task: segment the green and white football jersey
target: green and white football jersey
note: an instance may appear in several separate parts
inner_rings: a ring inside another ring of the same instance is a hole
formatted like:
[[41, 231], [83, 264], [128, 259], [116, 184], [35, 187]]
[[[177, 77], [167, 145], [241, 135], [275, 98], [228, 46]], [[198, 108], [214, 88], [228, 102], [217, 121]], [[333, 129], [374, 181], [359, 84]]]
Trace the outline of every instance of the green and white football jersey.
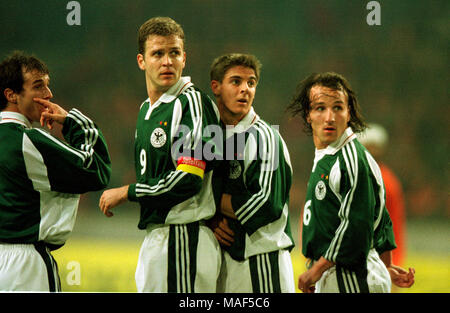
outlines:
[[[292, 180], [292, 170], [289, 153], [286, 145], [278, 131], [263, 120], [252, 109], [236, 126], [231, 128], [227, 126], [226, 133], [225, 152], [226, 160], [221, 168], [218, 179], [214, 179], [214, 184], [216, 191], [216, 202], [220, 190], [231, 195], [232, 206], [238, 220], [229, 219], [229, 225], [234, 233], [234, 241], [231, 247], [224, 247], [236, 261], [246, 259], [254, 255], [284, 249], [292, 249], [294, 245], [291, 233], [289, 219], [289, 196]], [[226, 177], [221, 181], [220, 176]]]
[[368, 254], [371, 248], [375, 248], [378, 253], [394, 249], [395, 244], [391, 221], [385, 205], [385, 189], [380, 170], [376, 162], [364, 146], [360, 144], [351, 128], [347, 128], [341, 137], [335, 142], [324, 149], [316, 151], [312, 172], [308, 182], [306, 199], [303, 214], [302, 249], [304, 255], [316, 261], [322, 256], [328, 260], [350, 269], [365, 268]]
[[212, 135], [205, 130], [212, 125], [219, 125], [219, 114], [217, 108], [211, 99], [192, 84], [189, 77], [182, 77], [178, 82], [159, 98], [153, 105], [148, 98], [141, 106], [137, 121], [135, 144], [135, 166], [137, 183], [129, 185], [128, 198], [132, 201], [139, 201], [141, 212], [138, 228], [145, 229], [149, 223], [156, 224], [184, 224], [210, 218], [215, 214], [215, 208], [211, 185], [212, 168], [213, 160], [205, 158], [205, 151], [216, 153], [214, 145], [210, 148]]
[[67, 143], [61, 141], [38, 128], [32, 128], [26, 117], [18, 113], [5, 111], [0, 113], [0, 242], [15, 243], [35, 243], [41, 241], [54, 248], [62, 246], [69, 236], [74, 226], [80, 194], [105, 188], [109, 181], [111, 172], [111, 164], [106, 142], [101, 132], [93, 122], [76, 109], [72, 109], [68, 114], [63, 125], [62, 132]]

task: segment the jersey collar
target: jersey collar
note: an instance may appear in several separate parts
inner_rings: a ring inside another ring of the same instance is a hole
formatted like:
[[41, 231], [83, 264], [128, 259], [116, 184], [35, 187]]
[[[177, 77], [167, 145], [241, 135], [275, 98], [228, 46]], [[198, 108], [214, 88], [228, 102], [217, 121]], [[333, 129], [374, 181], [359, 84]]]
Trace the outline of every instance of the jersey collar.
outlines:
[[0, 124], [7, 123], [14, 123], [19, 124], [25, 127], [26, 128], [32, 128], [32, 124], [30, 122], [23, 114], [15, 112], [9, 111], [4, 111], [0, 112]]
[[[173, 101], [184, 91], [188, 88], [194, 85], [191, 81], [191, 77], [187, 76], [185, 76], [180, 78], [178, 82], [171, 87], [163, 94], [160, 97], [152, 106], [158, 105], [161, 103], [169, 103]], [[149, 97], [146, 101], [150, 103]]]
[[226, 137], [228, 138], [232, 135], [236, 133], [241, 133], [246, 131], [247, 130], [260, 119], [259, 115], [256, 114], [253, 107], [251, 107], [249, 111], [246, 115], [237, 125], [233, 126], [227, 125], [226, 128]]
[[316, 149], [315, 152], [315, 156], [313, 164], [312, 172], [314, 172], [317, 164], [325, 155], [333, 155], [341, 149], [344, 145], [353, 140], [356, 138], [356, 134], [354, 134], [352, 130], [349, 126], [344, 132], [337, 140], [326, 147], [327, 148], [321, 149]]
[[329, 145], [325, 148], [320, 150], [316, 149], [316, 154], [318, 153], [325, 154], [329, 154], [333, 155], [338, 151], [346, 144], [356, 138], [356, 135], [351, 128], [352, 127], [348, 127], [338, 139], [334, 142]]

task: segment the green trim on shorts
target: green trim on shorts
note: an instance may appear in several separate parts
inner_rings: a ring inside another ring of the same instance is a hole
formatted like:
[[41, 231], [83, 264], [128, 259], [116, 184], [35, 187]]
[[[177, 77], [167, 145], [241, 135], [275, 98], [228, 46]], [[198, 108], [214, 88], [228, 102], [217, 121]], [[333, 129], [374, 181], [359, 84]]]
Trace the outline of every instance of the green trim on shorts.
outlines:
[[36, 250], [42, 258], [44, 262], [47, 272], [49, 287], [49, 292], [61, 292], [61, 286], [58, 269], [56, 261], [51, 254], [49, 250], [44, 242], [38, 242], [33, 244]]
[[339, 292], [342, 293], [369, 293], [369, 289], [367, 281], [367, 270], [353, 271], [345, 268], [339, 265], [336, 265], [336, 275], [338, 284]]
[[253, 291], [255, 293], [280, 293], [281, 291], [279, 263], [279, 254], [281, 250], [277, 250], [272, 252], [255, 255], [249, 258], [249, 265]]

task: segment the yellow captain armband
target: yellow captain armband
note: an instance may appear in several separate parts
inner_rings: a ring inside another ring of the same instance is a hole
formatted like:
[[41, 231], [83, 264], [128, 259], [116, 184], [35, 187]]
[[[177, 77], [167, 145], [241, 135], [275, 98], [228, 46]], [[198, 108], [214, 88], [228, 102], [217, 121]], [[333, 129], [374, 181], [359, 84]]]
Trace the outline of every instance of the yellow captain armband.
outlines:
[[201, 160], [196, 159], [191, 157], [184, 157], [184, 156], [179, 158], [177, 162], [177, 166], [176, 170], [178, 170], [193, 174], [199, 176], [203, 179], [204, 173], [206, 166], [206, 162]]

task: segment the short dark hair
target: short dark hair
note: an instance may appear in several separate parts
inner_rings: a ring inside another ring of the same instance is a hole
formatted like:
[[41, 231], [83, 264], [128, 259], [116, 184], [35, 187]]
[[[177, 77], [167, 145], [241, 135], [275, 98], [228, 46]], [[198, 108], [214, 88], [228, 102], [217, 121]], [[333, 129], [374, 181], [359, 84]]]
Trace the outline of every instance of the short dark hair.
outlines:
[[138, 52], [143, 55], [145, 52], [145, 44], [147, 40], [150, 35], [157, 35], [166, 37], [168, 36], [175, 35], [182, 39], [183, 43], [183, 50], [184, 48], [184, 38], [185, 38], [183, 29], [180, 24], [179, 24], [169, 17], [153, 17], [141, 25], [138, 31]]
[[338, 90], [342, 91], [347, 95], [350, 114], [350, 120], [348, 124], [355, 133], [363, 131], [367, 126], [361, 113], [361, 110], [355, 94], [346, 78], [339, 74], [332, 72], [327, 72], [323, 73], [313, 73], [300, 82], [297, 86], [296, 92], [291, 101], [287, 109], [287, 110], [292, 112], [292, 116], [300, 114], [303, 119], [305, 132], [312, 135], [312, 130], [311, 126], [307, 121], [310, 111], [310, 91], [312, 87], [317, 85], [330, 88], [334, 90]]
[[21, 51], [13, 51], [9, 56], [0, 63], [0, 111], [4, 110], [7, 104], [7, 100], [4, 94], [5, 89], [9, 88], [16, 93], [20, 93], [23, 89], [24, 80], [23, 73], [34, 71], [44, 74], [49, 74], [49, 71], [46, 65], [36, 57], [32, 55], [28, 55]]
[[257, 80], [259, 80], [260, 72], [262, 65], [258, 59], [254, 55], [248, 54], [232, 53], [230, 54], [222, 55], [214, 60], [211, 66], [210, 71], [210, 79], [222, 82], [223, 79], [228, 69], [235, 66], [243, 66], [254, 69]]

